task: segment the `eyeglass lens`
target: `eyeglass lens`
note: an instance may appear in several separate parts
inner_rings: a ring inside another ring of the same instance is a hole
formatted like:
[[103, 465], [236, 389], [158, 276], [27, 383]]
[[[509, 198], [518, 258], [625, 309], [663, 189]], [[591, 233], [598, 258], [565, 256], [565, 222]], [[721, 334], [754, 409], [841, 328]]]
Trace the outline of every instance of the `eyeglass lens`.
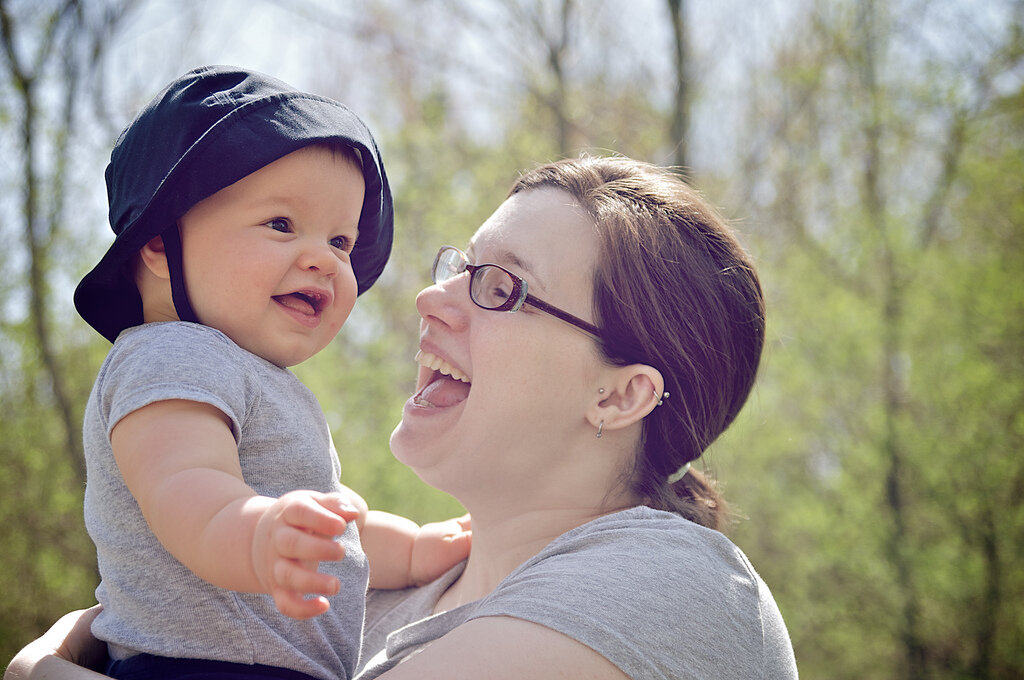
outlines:
[[508, 311], [517, 309], [521, 300], [510, 301], [510, 297], [522, 298], [522, 285], [515, 280], [510, 273], [495, 265], [469, 265], [461, 251], [454, 248], [445, 248], [438, 253], [433, 273], [435, 283], [443, 282], [467, 270], [471, 271], [470, 295], [473, 302], [485, 309]]
[[[517, 292], [520, 288], [510, 274], [497, 266], [483, 265], [476, 269], [471, 280], [471, 298], [479, 305], [487, 309], [509, 309], [509, 299], [514, 296], [518, 297]], [[517, 310], [519, 300], [513, 303]]]
[[439, 250], [435, 260], [432, 276], [435, 283], [441, 283], [463, 272], [467, 264], [462, 253], [458, 249], [447, 247]]

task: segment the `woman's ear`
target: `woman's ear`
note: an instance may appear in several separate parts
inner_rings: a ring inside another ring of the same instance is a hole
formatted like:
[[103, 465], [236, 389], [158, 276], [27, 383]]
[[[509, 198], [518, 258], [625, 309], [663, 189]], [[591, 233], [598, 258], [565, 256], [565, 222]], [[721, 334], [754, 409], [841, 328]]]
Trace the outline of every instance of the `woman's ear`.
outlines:
[[602, 427], [603, 433], [624, 428], [640, 421], [652, 411], [658, 404], [664, 389], [664, 380], [659, 370], [644, 364], [632, 364], [612, 369], [608, 373], [607, 385], [600, 394], [600, 399], [587, 411], [587, 418], [595, 428]]
[[152, 239], [141, 248], [139, 252], [139, 256], [142, 263], [155, 277], [162, 279], [170, 279], [167, 257], [162, 237], [158, 236]]

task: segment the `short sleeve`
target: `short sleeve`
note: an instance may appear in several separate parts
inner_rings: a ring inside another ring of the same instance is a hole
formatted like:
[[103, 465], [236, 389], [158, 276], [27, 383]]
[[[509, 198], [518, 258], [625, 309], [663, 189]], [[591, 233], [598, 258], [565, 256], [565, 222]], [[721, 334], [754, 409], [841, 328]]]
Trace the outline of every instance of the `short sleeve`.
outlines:
[[233, 434], [237, 443], [253, 395], [236, 348], [221, 332], [197, 324], [181, 323], [156, 323], [133, 328], [121, 334], [111, 351], [97, 382], [100, 409], [108, 435], [117, 422], [130, 413], [152, 403], [172, 399], [181, 399], [209, 404], [223, 412], [231, 421]]
[[511, 616], [549, 627], [596, 650], [633, 679], [690, 679], [715, 680], [795, 677], [795, 670], [780, 672], [776, 657], [793, 657], [781, 618], [766, 627], [783, 631], [782, 652], [765, 649], [764, 598], [772, 602], [768, 616], [779, 617], [766, 587], [737, 547], [722, 535], [666, 513], [638, 507], [639, 516], [621, 513], [606, 521], [595, 521], [563, 536], [511, 574], [470, 617]]

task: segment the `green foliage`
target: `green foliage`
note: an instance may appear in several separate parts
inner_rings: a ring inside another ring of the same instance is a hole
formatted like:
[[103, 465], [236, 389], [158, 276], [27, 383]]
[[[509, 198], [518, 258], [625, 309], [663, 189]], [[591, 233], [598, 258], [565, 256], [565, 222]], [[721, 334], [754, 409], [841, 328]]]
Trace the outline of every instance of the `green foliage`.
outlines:
[[[46, 629], [60, 613], [95, 603], [92, 593], [97, 583], [95, 549], [86, 533], [82, 515], [83, 489], [79, 475], [66, 450], [64, 436], [37, 359], [23, 329], [10, 327], [0, 330], [0, 343], [20, 346], [20, 351], [4, 352], [0, 367], [0, 428], [4, 434], [0, 439], [0, 515], [3, 519], [3, 557], [0, 561], [0, 579], [5, 584], [4, 597], [0, 599], [0, 657], [9, 658], [35, 633]], [[79, 403], [83, 404], [98, 365], [97, 342], [93, 346], [67, 347], [61, 356]]]
[[[879, 335], [871, 308], [830, 281], [828, 275], [796, 249], [777, 266], [768, 267], [769, 338], [759, 383], [743, 417], [715, 448], [712, 459], [726, 485], [727, 498], [735, 500], [745, 520], [737, 524], [732, 537], [747, 552], [777, 598], [792, 635], [803, 675], [811, 677], [884, 677], [897, 653], [888, 596], [893, 588], [892, 577], [878, 557], [884, 548], [877, 499], [884, 493], [875, 444], [878, 428], [876, 408], [877, 354], [865, 340]], [[834, 659], [857, 646], [863, 652], [839, 668]], [[770, 279], [772, 271], [786, 271], [786, 282]]]
[[[967, 114], [960, 98], [972, 84], [946, 89], [937, 80], [949, 65], [932, 65], [924, 72], [896, 69], [881, 56], [898, 34], [875, 35], [877, 53], [866, 55], [863, 19], [850, 26], [823, 11], [816, 19], [821, 43], [797, 41], [802, 60], [779, 62], [781, 97], [805, 106], [780, 107], [774, 122], [785, 133], [755, 165], [778, 189], [757, 220], [752, 237], [769, 299], [769, 342], [759, 386], [745, 416], [716, 448], [716, 467], [746, 516], [733, 533], [776, 594], [792, 635], [803, 677], [854, 678], [1014, 678], [1024, 673], [1021, 619], [1024, 462], [1020, 457], [1024, 387], [1024, 190], [1024, 128], [1019, 96], [993, 102], [958, 129]], [[870, 155], [872, 138], [883, 140], [881, 154]], [[998, 55], [974, 72], [998, 69]], [[934, 199], [942, 208], [937, 221], [929, 222]], [[932, 136], [919, 135], [914, 125], [928, 126]], [[877, 82], [864, 75], [877, 68]]]

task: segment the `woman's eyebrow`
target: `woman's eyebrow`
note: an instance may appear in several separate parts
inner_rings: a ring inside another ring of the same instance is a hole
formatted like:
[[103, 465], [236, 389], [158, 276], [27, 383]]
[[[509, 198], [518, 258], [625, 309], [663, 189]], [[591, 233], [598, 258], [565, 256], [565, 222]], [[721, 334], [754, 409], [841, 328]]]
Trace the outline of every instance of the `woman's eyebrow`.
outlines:
[[520, 270], [529, 275], [542, 290], [546, 289], [542, 277], [539, 276], [534, 268], [525, 260], [521, 258], [511, 251], [506, 250], [499, 253], [497, 264]]
[[[493, 264], [497, 264], [509, 268], [518, 269], [529, 275], [529, 277], [535, 281], [537, 286], [543, 290], [546, 289], [543, 280], [529, 263], [521, 258], [510, 250], [504, 249], [499, 252]], [[487, 264], [478, 262], [474, 254], [474, 247], [472, 242], [467, 247], [465, 251], [470, 261], [476, 264]]]

